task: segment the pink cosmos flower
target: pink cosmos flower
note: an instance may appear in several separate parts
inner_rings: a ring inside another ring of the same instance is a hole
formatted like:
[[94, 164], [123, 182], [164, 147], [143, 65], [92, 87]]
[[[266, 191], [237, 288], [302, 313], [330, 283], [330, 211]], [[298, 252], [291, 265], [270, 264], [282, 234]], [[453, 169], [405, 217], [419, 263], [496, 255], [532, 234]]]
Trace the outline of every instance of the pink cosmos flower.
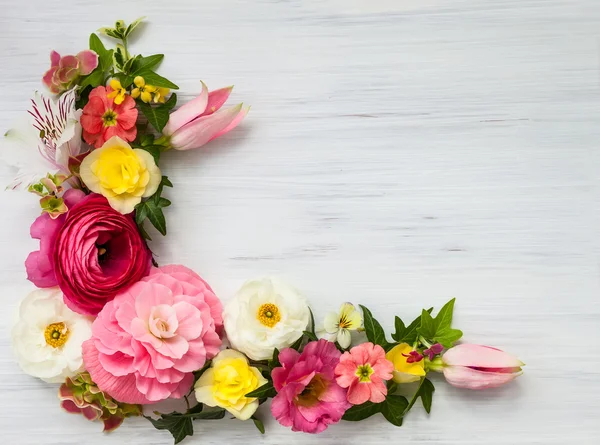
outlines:
[[226, 87], [209, 93], [206, 85], [202, 82], [202, 92], [198, 97], [187, 103], [171, 114], [168, 122], [162, 133], [170, 137], [171, 146], [177, 150], [186, 150], [200, 147], [210, 141], [225, 134], [236, 127], [249, 111], [249, 107], [244, 108], [242, 103], [230, 108], [221, 109], [234, 87]]
[[85, 367], [100, 390], [121, 402], [136, 404], [147, 404], [170, 398], [181, 398], [189, 392], [194, 380], [193, 371], [197, 370], [218, 353], [222, 341], [216, 331], [222, 328], [222, 305], [206, 282], [191, 270], [181, 266], [168, 266], [152, 270], [151, 274], [121, 293], [112, 301], [106, 304], [92, 325], [92, 338], [83, 344], [83, 354]]
[[461, 344], [450, 349], [442, 356], [443, 372], [446, 379], [453, 386], [475, 390], [498, 387], [511, 381], [522, 374], [523, 363], [515, 357], [498, 349], [483, 345]]
[[98, 86], [92, 90], [89, 96], [89, 102], [84, 106], [82, 115], [80, 121], [83, 128], [83, 138], [89, 144], [99, 148], [108, 140], [113, 136], [117, 136], [124, 140], [131, 142], [135, 139], [137, 133], [136, 124], [138, 113], [134, 99], [127, 94], [121, 104], [116, 104], [113, 99], [107, 96], [113, 91], [111, 87]]
[[98, 56], [93, 50], [84, 50], [74, 56], [72, 55], [62, 56], [54, 50], [50, 53], [51, 67], [43, 76], [43, 82], [53, 94], [57, 94], [67, 90], [72, 86], [78, 77], [90, 74], [98, 65]]
[[311, 433], [319, 433], [323, 431], [331, 424], [339, 422], [345, 412], [351, 405], [347, 400], [347, 391], [336, 383], [334, 371], [339, 362], [341, 354], [333, 343], [322, 339], [308, 343], [301, 354], [293, 349], [289, 348], [283, 349], [278, 356], [282, 366], [273, 370], [272, 374], [274, 386], [278, 393], [273, 399], [271, 409], [273, 416], [284, 426], [291, 426], [293, 431], [299, 431]]
[[63, 223], [54, 238], [53, 259], [56, 281], [64, 294], [65, 302], [72, 311], [87, 315], [95, 315], [120, 292], [126, 289], [149, 273], [151, 266], [151, 253], [139, 232], [132, 215], [124, 215], [113, 209], [104, 196], [92, 194], [83, 199], [69, 210]]
[[386, 381], [391, 379], [393, 375], [394, 365], [386, 357], [385, 351], [381, 346], [368, 342], [354, 347], [348, 352], [344, 353], [335, 369], [337, 383], [343, 388], [348, 388], [347, 401], [354, 405], [359, 405], [369, 401], [375, 403], [379, 403], [385, 400], [387, 393]]
[[[40, 239], [40, 249], [30, 253], [25, 262], [27, 277], [33, 284], [40, 288], [55, 287], [58, 283], [55, 275], [53, 253], [57, 235], [66, 218], [66, 214], [62, 214], [57, 218], [53, 220], [48, 213], [44, 213], [31, 224], [30, 232], [32, 239]], [[85, 193], [80, 190], [70, 189], [64, 193], [63, 198], [67, 208], [71, 208], [85, 197]]]

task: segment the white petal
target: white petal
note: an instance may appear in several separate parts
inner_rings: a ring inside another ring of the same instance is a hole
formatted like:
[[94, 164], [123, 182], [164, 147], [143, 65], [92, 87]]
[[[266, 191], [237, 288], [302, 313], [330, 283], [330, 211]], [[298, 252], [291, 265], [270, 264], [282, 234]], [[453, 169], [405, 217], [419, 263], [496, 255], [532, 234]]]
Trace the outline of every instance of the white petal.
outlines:
[[338, 332], [337, 336], [337, 340], [340, 345], [343, 349], [347, 349], [350, 346], [351, 342], [351, 336], [350, 332], [346, 329], [342, 329]]

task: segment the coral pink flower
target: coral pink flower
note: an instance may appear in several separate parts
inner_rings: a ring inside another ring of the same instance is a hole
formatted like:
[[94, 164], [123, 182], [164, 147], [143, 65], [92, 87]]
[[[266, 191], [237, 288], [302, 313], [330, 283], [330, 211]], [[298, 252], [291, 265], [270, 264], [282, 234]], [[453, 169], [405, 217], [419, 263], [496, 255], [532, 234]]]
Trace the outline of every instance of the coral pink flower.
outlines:
[[84, 50], [74, 56], [70, 55], [61, 57], [55, 50], [50, 53], [51, 67], [43, 76], [43, 82], [53, 94], [57, 94], [69, 89], [79, 77], [89, 74], [98, 66], [98, 56], [93, 50]]
[[56, 279], [64, 294], [65, 302], [69, 308], [76, 312], [87, 315], [96, 315], [108, 301], [112, 300], [116, 295], [147, 275], [151, 267], [151, 254], [135, 223], [132, 215], [124, 215], [113, 209], [102, 195], [91, 194], [70, 209], [63, 224], [59, 229], [54, 244], [53, 257]]
[[[55, 275], [53, 253], [57, 235], [66, 218], [66, 214], [62, 214], [57, 219], [52, 219], [48, 213], [44, 213], [35, 220], [30, 229], [31, 238], [40, 240], [40, 249], [30, 253], [25, 262], [27, 274], [27, 278], [39, 288], [43, 288], [52, 287], [57, 285], [57, 280]], [[70, 189], [64, 193], [63, 198], [67, 207], [70, 208], [83, 199], [86, 195], [80, 190]]]
[[323, 340], [308, 343], [301, 354], [290, 348], [283, 349], [278, 356], [282, 366], [274, 369], [272, 373], [274, 387], [278, 393], [273, 399], [271, 409], [273, 416], [284, 426], [291, 426], [293, 431], [301, 431], [311, 433], [319, 433], [323, 431], [331, 424], [337, 423], [351, 405], [346, 399], [347, 391], [336, 383], [334, 371], [339, 362], [341, 354], [337, 349], [334, 343]]
[[347, 399], [351, 404], [356, 405], [362, 404], [368, 401], [375, 403], [379, 403], [385, 400], [387, 393], [386, 381], [391, 379], [393, 375], [394, 365], [386, 357], [385, 351], [381, 346], [368, 342], [354, 347], [348, 352], [346, 352], [341, 356], [340, 361], [335, 370], [338, 385], [344, 388], [348, 388]]
[[135, 107], [135, 100], [129, 96], [125, 96], [123, 102], [119, 104], [114, 103], [114, 99], [107, 96], [113, 91], [111, 87], [99, 86], [92, 90], [89, 96], [89, 102], [84, 106], [82, 115], [80, 121], [83, 128], [83, 138], [88, 144], [93, 145], [97, 148], [101, 147], [106, 141], [115, 136], [130, 142], [134, 140], [137, 134], [136, 123], [138, 115], [138, 111]]
[[197, 370], [218, 353], [221, 342], [216, 330], [222, 327], [221, 304], [208, 285], [194, 272], [182, 266], [168, 266], [153, 270], [150, 275], [121, 293], [100, 312], [92, 327], [92, 338], [83, 344], [83, 354], [85, 367], [99, 388], [120, 402], [139, 404], [151, 403], [170, 398], [181, 398], [189, 392], [194, 380], [193, 371]]
[[243, 119], [249, 110], [249, 106], [244, 108], [242, 103], [230, 108], [221, 109], [234, 87], [223, 88], [209, 93], [206, 85], [202, 82], [202, 92], [198, 97], [187, 103], [171, 114], [168, 122], [163, 131], [165, 135], [170, 136], [171, 146], [177, 150], [186, 150], [200, 147], [210, 141], [225, 134], [236, 127]]
[[515, 357], [498, 349], [482, 345], [462, 344], [449, 349], [443, 356], [442, 361], [444, 365], [443, 372], [446, 379], [450, 384], [457, 387], [477, 390], [496, 387], [506, 384], [522, 374], [521, 367], [525, 365]]

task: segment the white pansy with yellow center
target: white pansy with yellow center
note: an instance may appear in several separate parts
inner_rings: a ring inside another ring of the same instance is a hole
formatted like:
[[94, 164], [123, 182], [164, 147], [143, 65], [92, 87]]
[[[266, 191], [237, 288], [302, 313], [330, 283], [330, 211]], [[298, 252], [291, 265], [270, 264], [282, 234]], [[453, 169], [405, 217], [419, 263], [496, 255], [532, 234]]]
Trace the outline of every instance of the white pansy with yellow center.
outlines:
[[291, 345], [301, 336], [306, 329], [310, 318], [310, 312], [306, 299], [296, 290], [276, 278], [262, 278], [248, 281], [244, 284], [231, 301], [226, 304], [223, 314], [225, 330], [232, 346], [254, 360], [263, 360], [271, 358], [275, 348], [280, 350]]
[[12, 337], [13, 349], [20, 365], [24, 372], [50, 383], [61, 383], [68, 377], [72, 377], [83, 370], [82, 343], [91, 337], [91, 319], [71, 311], [63, 302], [63, 293], [57, 288], [49, 288], [35, 290], [27, 296], [21, 303], [19, 311], [19, 320], [12, 330]]
[[324, 329], [319, 333], [330, 341], [337, 341], [342, 348], [347, 349], [351, 343], [351, 331], [355, 331], [362, 327], [362, 317], [359, 311], [350, 303], [345, 303], [341, 305], [339, 312], [332, 312], [326, 315], [324, 322]]
[[156, 164], [153, 156], [148, 152], [142, 149], [134, 149], [125, 141], [115, 135], [105, 142], [103, 146], [90, 152], [84, 159], [80, 167], [80, 176], [84, 183], [91, 191], [102, 195], [106, 197], [111, 207], [123, 214], [130, 214], [141, 200], [154, 194], [157, 190], [162, 178], [160, 170]]

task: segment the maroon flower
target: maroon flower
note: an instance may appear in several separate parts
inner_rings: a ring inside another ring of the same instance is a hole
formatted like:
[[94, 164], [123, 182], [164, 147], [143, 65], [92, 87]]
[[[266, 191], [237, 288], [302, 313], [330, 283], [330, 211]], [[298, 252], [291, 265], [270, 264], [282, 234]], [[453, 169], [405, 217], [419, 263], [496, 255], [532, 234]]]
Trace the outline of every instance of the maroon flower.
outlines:
[[151, 254], [145, 242], [141, 236], [131, 215], [123, 215], [112, 208], [103, 196], [92, 193], [69, 211], [64, 224], [60, 229], [56, 238], [54, 253], [54, 263], [56, 278], [59, 286], [64, 294], [67, 306], [76, 312], [88, 315], [97, 315], [107, 302], [112, 300], [115, 296], [148, 274], [151, 266]]

